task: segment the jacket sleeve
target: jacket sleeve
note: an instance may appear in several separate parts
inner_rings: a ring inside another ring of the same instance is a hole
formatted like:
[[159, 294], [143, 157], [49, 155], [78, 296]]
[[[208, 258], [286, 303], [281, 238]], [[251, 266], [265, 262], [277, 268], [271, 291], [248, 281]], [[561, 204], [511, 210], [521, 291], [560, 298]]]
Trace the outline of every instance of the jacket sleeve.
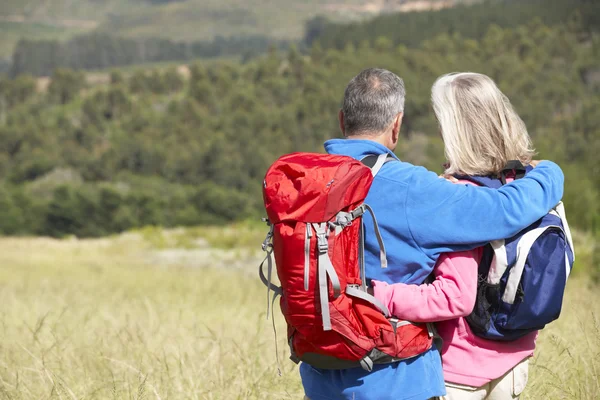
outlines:
[[493, 189], [449, 182], [422, 168], [415, 171], [406, 199], [406, 217], [411, 234], [417, 245], [424, 249], [431, 255], [438, 255], [445, 252], [459, 251], [478, 247], [490, 241], [510, 237], [547, 214], [561, 199], [563, 194], [564, 176], [558, 165], [545, 160], [523, 178], [510, 183], [499, 189]]
[[439, 259], [434, 271], [436, 278], [432, 284], [411, 285], [402, 283], [390, 284], [378, 281], [372, 281], [373, 288], [375, 297], [387, 306], [392, 315], [402, 319], [417, 322], [435, 322], [467, 316], [471, 313], [475, 303], [477, 288], [477, 275], [478, 265], [482, 252], [482, 247], [472, 250], [463, 252], [442, 254]]

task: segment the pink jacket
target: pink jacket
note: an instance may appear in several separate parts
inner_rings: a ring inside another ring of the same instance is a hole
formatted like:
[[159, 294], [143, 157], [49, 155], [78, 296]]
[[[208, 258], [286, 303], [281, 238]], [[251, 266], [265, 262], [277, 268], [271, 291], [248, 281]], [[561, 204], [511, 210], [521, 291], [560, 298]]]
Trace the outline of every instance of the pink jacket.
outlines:
[[497, 378], [501, 377], [524, 359], [533, 355], [537, 332], [532, 333], [516, 341], [508, 342], [490, 341], [474, 335], [464, 317], [468, 316], [474, 307], [476, 295], [478, 264], [482, 255], [482, 247], [471, 251], [441, 254], [434, 271], [436, 279], [432, 284], [410, 285], [400, 283], [391, 285], [384, 282], [373, 281], [375, 297], [388, 306], [391, 313], [400, 318], [416, 322], [430, 322], [441, 321], [436, 324], [439, 333], [443, 340], [442, 358], [445, 381], [475, 387], [480, 387]]

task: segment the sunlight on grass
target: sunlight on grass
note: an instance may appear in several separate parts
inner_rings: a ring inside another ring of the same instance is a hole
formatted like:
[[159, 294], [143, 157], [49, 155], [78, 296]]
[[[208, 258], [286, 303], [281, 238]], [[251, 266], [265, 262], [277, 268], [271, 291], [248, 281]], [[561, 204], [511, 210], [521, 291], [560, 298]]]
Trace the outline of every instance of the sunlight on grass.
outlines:
[[[258, 247], [264, 232], [263, 227], [236, 227], [164, 231], [152, 228], [107, 239], [83, 240], [23, 239], [10, 238], [0, 239], [0, 330], [3, 339], [0, 345], [0, 399], [168, 399], [301, 399], [302, 392], [296, 366], [288, 360], [283, 318], [276, 313], [282, 376], [278, 376], [271, 322], [266, 320], [266, 293], [255, 274], [257, 264], [254, 256], [240, 260], [247, 265], [243, 268], [191, 268], [176, 262], [167, 265], [151, 255], [171, 246], [182, 246], [181, 251], [197, 251], [199, 237], [209, 243], [219, 241], [231, 246], [229, 236], [236, 237], [243, 243]], [[597, 357], [600, 347], [597, 316], [600, 312], [597, 290], [581, 275], [571, 280], [562, 318], [541, 334], [525, 399], [593, 399], [600, 397]], [[226, 250], [211, 256], [226, 255]]]

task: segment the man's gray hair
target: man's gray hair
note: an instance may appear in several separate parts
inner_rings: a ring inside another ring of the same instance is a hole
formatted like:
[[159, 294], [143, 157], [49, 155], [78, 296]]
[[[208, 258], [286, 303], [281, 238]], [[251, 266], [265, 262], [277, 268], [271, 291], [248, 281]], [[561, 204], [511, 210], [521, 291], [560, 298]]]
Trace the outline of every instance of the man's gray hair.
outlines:
[[354, 135], [383, 133], [390, 125], [397, 114], [404, 111], [405, 89], [402, 79], [395, 74], [385, 69], [371, 68], [363, 71], [353, 78], [348, 85], [345, 91], [342, 109], [344, 117], [345, 136]]

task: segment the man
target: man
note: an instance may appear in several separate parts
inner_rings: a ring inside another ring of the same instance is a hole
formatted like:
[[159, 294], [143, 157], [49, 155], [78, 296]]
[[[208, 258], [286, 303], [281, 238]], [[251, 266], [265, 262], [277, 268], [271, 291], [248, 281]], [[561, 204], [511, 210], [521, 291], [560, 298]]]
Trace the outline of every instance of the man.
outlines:
[[[453, 184], [424, 169], [398, 160], [387, 163], [375, 177], [366, 201], [375, 211], [387, 251], [389, 267], [381, 270], [379, 262], [379, 247], [373, 231], [372, 220], [365, 216], [365, 258], [367, 278], [393, 283], [400, 282], [415, 284], [422, 283], [431, 272], [440, 253], [476, 248], [489, 241], [512, 236], [544, 215], [559, 202], [563, 193], [564, 175], [556, 164], [546, 161], [540, 162], [535, 169], [524, 178], [496, 190]], [[346, 90], [342, 109], [339, 114], [340, 127], [346, 139], [335, 139], [324, 143], [327, 153], [350, 156], [359, 159], [371, 154], [388, 154], [397, 159], [393, 152], [398, 143], [403, 115], [405, 91], [402, 80], [392, 72], [380, 69], [367, 69], [351, 80]], [[424, 400], [445, 394], [440, 355], [435, 348], [411, 360], [376, 366], [370, 374], [360, 368], [341, 370], [319, 370], [303, 363], [300, 369], [306, 396], [312, 400], [329, 399], [376, 400]]]

